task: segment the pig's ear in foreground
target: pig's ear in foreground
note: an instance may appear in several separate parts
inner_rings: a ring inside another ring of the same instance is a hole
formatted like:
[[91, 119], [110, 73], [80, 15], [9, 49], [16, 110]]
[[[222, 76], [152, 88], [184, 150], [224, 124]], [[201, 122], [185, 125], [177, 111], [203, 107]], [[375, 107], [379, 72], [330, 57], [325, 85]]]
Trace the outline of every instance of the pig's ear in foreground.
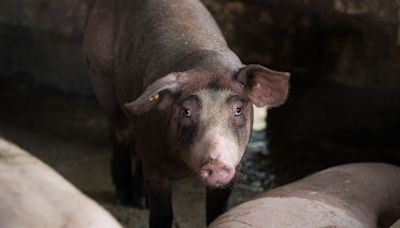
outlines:
[[171, 73], [161, 78], [149, 85], [146, 89], [137, 99], [132, 102], [125, 104], [124, 107], [132, 113], [135, 114], [141, 114], [153, 110], [162, 110], [169, 107], [172, 103], [174, 94], [178, 92], [182, 87], [186, 77], [186, 73], [182, 72], [175, 73]]
[[290, 73], [274, 71], [259, 65], [248, 65], [239, 70], [237, 77], [237, 81], [244, 85], [247, 91], [249, 99], [253, 103], [258, 107], [262, 107], [266, 106], [271, 107], [275, 107], [280, 105], [284, 103], [287, 97], [288, 92]]

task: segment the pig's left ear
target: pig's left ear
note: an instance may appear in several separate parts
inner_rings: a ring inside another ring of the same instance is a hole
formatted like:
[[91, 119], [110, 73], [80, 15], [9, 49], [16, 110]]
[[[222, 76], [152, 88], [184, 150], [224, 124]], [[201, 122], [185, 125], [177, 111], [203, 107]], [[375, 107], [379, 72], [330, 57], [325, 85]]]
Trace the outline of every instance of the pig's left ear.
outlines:
[[286, 72], [282, 72], [274, 71], [259, 65], [247, 65], [241, 69], [237, 75], [237, 81], [244, 85], [247, 91], [249, 99], [253, 103], [258, 107], [262, 107], [266, 106], [271, 107], [275, 107], [280, 105], [284, 103], [287, 97], [288, 91], [290, 74]]
[[124, 106], [127, 110], [134, 114], [142, 114], [149, 111], [154, 110], [163, 110], [167, 108], [172, 104], [173, 100], [175, 94], [180, 91], [187, 77], [185, 72], [175, 72], [167, 75], [157, 80], [147, 87], [145, 91], [134, 101], [126, 104]]

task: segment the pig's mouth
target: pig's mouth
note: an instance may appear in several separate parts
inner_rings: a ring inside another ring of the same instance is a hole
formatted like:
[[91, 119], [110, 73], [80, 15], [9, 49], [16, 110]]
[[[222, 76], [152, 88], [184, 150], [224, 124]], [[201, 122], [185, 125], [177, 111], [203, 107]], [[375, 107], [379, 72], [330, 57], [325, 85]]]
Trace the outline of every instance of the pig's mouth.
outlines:
[[219, 188], [227, 185], [230, 184], [235, 174], [235, 169], [228, 165], [218, 160], [211, 160], [206, 163], [199, 169], [198, 174], [204, 183], [209, 186]]

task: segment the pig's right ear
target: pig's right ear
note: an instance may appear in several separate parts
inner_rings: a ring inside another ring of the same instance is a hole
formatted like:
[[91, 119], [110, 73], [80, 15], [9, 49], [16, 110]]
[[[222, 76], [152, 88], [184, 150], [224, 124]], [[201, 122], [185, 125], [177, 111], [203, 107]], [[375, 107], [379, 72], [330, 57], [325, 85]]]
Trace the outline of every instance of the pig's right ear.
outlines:
[[133, 102], [127, 103], [124, 106], [127, 110], [134, 114], [141, 114], [155, 109], [162, 110], [168, 107], [172, 104], [174, 95], [179, 91], [180, 91], [183, 85], [186, 80], [186, 72], [175, 72], [167, 75], [157, 80], [147, 87], [145, 91], [135, 100]]

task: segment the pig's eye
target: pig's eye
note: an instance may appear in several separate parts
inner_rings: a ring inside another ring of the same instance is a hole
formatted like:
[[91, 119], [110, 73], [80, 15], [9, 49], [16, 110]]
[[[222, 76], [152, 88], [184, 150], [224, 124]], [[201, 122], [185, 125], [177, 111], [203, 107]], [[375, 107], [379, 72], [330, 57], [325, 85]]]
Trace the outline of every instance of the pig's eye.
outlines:
[[236, 116], [240, 116], [242, 113], [242, 108], [241, 107], [237, 107], [235, 110], [234, 115]]
[[190, 109], [184, 108], [183, 108], [182, 112], [183, 116], [187, 117], [191, 117], [192, 115], [192, 113]]

